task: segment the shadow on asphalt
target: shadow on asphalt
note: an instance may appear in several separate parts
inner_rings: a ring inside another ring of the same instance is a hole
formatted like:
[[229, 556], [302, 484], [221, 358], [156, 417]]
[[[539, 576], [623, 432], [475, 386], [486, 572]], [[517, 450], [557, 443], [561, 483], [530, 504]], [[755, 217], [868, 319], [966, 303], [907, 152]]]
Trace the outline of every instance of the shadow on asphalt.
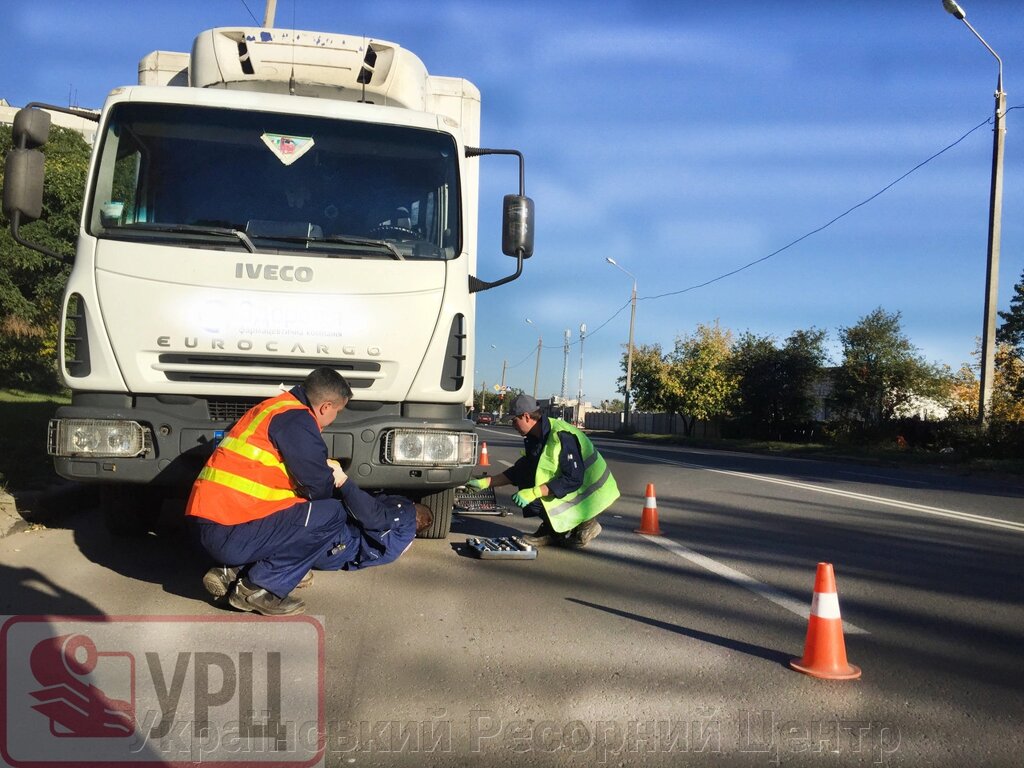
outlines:
[[787, 653], [686, 627], [681, 626], [622, 610], [589, 602], [568, 596], [567, 601], [672, 632], [704, 642], [710, 643], [721, 647], [777, 663], [788, 668], [789, 662], [793, 657], [793, 653]]

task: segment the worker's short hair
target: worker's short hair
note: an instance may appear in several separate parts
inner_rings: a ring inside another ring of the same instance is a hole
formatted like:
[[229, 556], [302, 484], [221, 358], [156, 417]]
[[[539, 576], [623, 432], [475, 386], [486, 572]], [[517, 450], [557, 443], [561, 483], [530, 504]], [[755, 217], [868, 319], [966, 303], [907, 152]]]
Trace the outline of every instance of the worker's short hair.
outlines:
[[419, 503], [415, 503], [416, 517], [416, 534], [420, 536], [426, 529], [430, 527], [433, 521], [433, 514], [429, 507]]
[[311, 405], [315, 406], [328, 401], [334, 402], [340, 400], [348, 401], [352, 396], [352, 389], [344, 377], [334, 369], [327, 367], [319, 367], [310, 372], [302, 384]]

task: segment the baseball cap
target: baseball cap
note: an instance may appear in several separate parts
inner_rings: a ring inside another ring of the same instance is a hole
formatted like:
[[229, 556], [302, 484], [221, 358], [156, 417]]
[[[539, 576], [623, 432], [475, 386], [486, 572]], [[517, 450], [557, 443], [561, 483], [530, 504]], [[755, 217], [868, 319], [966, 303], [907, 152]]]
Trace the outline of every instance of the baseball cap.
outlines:
[[510, 416], [516, 417], [526, 413], [536, 412], [539, 408], [537, 401], [531, 396], [524, 394], [520, 394], [514, 398], [510, 406], [509, 412]]

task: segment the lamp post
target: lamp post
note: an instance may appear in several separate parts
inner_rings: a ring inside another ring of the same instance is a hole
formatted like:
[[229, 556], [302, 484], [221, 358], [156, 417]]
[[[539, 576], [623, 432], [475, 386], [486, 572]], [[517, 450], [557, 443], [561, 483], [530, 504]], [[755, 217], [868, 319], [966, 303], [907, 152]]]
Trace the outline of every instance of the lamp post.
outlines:
[[1000, 253], [1003, 163], [1003, 154], [1005, 134], [1005, 103], [1006, 95], [1003, 88], [1002, 60], [966, 19], [966, 13], [955, 0], [943, 0], [944, 9], [963, 23], [996, 59], [998, 64], [998, 74], [995, 95], [993, 153], [990, 194], [986, 281], [982, 342], [978, 422], [984, 427], [988, 422], [994, 376], [995, 336], [995, 320], [998, 301], [998, 278]]
[[[538, 336], [534, 383], [533, 386], [533, 396], [535, 400], [537, 396], [539, 372], [541, 358], [542, 342], [542, 337]], [[529, 318], [525, 318], [525, 322], [531, 325], [534, 325], [533, 321]]]
[[629, 337], [627, 353], [627, 365], [624, 404], [624, 427], [627, 432], [630, 428], [631, 379], [634, 339], [634, 331], [637, 294], [637, 281], [635, 276], [610, 257], [606, 257], [607, 262], [621, 270], [632, 279], [631, 312], [629, 330]]

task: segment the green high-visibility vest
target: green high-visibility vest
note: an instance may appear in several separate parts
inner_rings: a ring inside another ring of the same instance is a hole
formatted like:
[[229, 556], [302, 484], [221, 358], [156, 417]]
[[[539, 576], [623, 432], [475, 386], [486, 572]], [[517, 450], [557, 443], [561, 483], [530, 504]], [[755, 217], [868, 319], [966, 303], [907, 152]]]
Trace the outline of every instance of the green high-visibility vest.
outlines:
[[535, 487], [539, 487], [555, 477], [559, 470], [559, 456], [561, 449], [560, 432], [569, 432], [576, 437], [581, 447], [584, 470], [584, 477], [580, 488], [561, 498], [550, 496], [540, 498], [543, 506], [548, 515], [552, 527], [556, 532], [563, 533], [596, 516], [612, 505], [619, 497], [620, 493], [615, 480], [602, 456], [584, 433], [566, 422], [555, 418], [549, 418], [550, 431], [538, 462], [535, 478]]

